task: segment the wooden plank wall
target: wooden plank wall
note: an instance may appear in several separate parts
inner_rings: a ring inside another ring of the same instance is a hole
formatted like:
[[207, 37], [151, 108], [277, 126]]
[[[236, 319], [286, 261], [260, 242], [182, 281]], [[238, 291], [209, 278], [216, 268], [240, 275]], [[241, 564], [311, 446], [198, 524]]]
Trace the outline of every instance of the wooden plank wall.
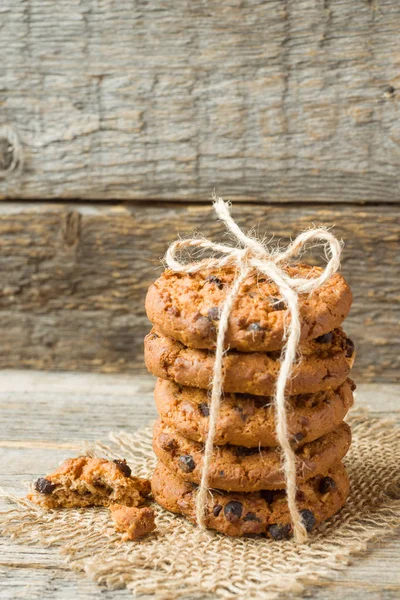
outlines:
[[[139, 203], [126, 205], [0, 204], [0, 267], [4, 286], [0, 298], [0, 328], [4, 333], [0, 338], [0, 367], [25, 366], [33, 368], [139, 372], [143, 369], [142, 340], [149, 327], [144, 312], [144, 299], [147, 287], [160, 271], [160, 259], [176, 234], [187, 235], [196, 227], [208, 236], [218, 238], [225, 230], [216, 222], [210, 205], [145, 204]], [[237, 203], [233, 214], [246, 230], [255, 225], [260, 233], [272, 232], [283, 242], [313, 222], [318, 224], [337, 223], [336, 234], [346, 240], [343, 262], [343, 271], [354, 291], [355, 301], [346, 329], [355, 339], [358, 349], [356, 373], [369, 381], [398, 381], [400, 370], [398, 347], [400, 331], [399, 279], [393, 275], [399, 271], [400, 210], [396, 205], [358, 207], [343, 205], [327, 208], [312, 206], [251, 205]]]
[[235, 215], [245, 228], [255, 225], [286, 240], [313, 222], [337, 225], [337, 233], [346, 240], [343, 269], [353, 288], [356, 301], [347, 328], [358, 344], [357, 373], [366, 380], [398, 381], [400, 194], [400, 45], [400, 3], [396, 0], [249, 0], [165, 2], [161, 0], [63, 0], [55, 4], [46, 0], [2, 0], [0, 7], [0, 237], [1, 286], [0, 291], [0, 366], [135, 372], [143, 370], [142, 339], [148, 327], [142, 306], [146, 287], [158, 272], [159, 259], [178, 230], [185, 235], [196, 227], [206, 235], [219, 234], [208, 201], [214, 187], [219, 195], [235, 200]]
[[[0, 17], [0, 164], [9, 174], [0, 184], [0, 196], [7, 198], [41, 198], [206, 200], [213, 188], [227, 197], [257, 201], [392, 202], [399, 199], [400, 137], [399, 101], [400, 79], [400, 3], [396, 0], [205, 0], [169, 2], [162, 0], [63, 0], [57, 3], [46, 0], [1, 0]], [[25, 158], [15, 178], [17, 157], [7, 149], [20, 142]]]

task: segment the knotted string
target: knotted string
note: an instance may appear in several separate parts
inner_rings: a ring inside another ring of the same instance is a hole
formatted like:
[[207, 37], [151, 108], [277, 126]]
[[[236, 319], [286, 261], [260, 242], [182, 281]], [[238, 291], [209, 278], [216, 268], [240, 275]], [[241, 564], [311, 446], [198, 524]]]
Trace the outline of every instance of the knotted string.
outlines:
[[[283, 252], [271, 251], [262, 243], [253, 237], [246, 236], [230, 215], [230, 203], [226, 203], [218, 197], [213, 204], [217, 216], [225, 225], [227, 229], [237, 240], [239, 247], [228, 246], [200, 238], [177, 240], [170, 245], [165, 258], [167, 264], [173, 271], [189, 273], [232, 266], [237, 266], [237, 275], [221, 307], [217, 335], [209, 412], [209, 423], [205, 447], [201, 480], [196, 499], [196, 515], [198, 524], [203, 528], [207, 498], [210, 466], [212, 461], [216, 425], [219, 413], [223, 384], [223, 368], [224, 342], [230, 314], [243, 282], [251, 271], [265, 275], [277, 285], [281, 296], [286, 303], [290, 317], [285, 328], [287, 341], [281, 352], [279, 375], [277, 379], [274, 397], [276, 429], [277, 438], [282, 451], [282, 466], [284, 473], [288, 506], [296, 542], [300, 543], [307, 541], [307, 533], [296, 503], [296, 457], [290, 443], [287, 421], [285, 391], [293, 370], [301, 332], [298, 302], [298, 294], [318, 290], [340, 267], [341, 244], [329, 231], [320, 227], [303, 232]], [[293, 257], [297, 256], [307, 243], [315, 239], [323, 243], [327, 265], [317, 278], [290, 277], [283, 267]], [[177, 255], [187, 248], [208, 250], [221, 255], [184, 264], [178, 261]]]

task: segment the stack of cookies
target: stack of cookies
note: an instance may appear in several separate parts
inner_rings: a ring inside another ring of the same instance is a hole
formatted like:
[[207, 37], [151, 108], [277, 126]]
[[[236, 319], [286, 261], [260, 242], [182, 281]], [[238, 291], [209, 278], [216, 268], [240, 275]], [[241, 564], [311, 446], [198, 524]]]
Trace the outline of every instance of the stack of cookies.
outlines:
[[[291, 537], [292, 530], [285, 492], [285, 481], [281, 465], [281, 453], [276, 436], [273, 397], [284, 339], [287, 308], [273, 282], [255, 273], [245, 279], [230, 315], [225, 341], [227, 351], [223, 360], [224, 389], [214, 443], [214, 454], [209, 476], [210, 490], [205, 518], [207, 527], [232, 536], [263, 534], [276, 540]], [[154, 327], [145, 340], [145, 359], [148, 370], [157, 377], [155, 397], [159, 417], [154, 429], [153, 446], [158, 462], [152, 481], [153, 496], [162, 507], [195, 521], [195, 498], [202, 471], [204, 445], [208, 429], [210, 390], [220, 309], [235, 277], [235, 270], [228, 267], [213, 272], [181, 273], [166, 270], [149, 289], [146, 301], [146, 312]], [[329, 281], [311, 295], [300, 295], [301, 340], [299, 348], [299, 358], [287, 388], [287, 416], [291, 443], [297, 458], [297, 504], [308, 532], [335, 513], [344, 505], [349, 489], [348, 477], [342, 461], [351, 444], [351, 432], [344, 419], [353, 402], [354, 383], [348, 377], [354, 358], [354, 345], [340, 326], [349, 312], [352, 300], [350, 289], [341, 275], [335, 273]], [[290, 277], [317, 277], [322, 269], [302, 264], [286, 268]]]

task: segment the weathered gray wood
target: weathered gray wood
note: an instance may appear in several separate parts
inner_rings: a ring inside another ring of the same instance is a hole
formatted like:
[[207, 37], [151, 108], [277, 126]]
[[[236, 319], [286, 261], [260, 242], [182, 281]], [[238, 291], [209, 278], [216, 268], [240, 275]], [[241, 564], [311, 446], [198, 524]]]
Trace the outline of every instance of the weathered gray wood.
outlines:
[[[144, 299], [147, 287], [160, 271], [160, 259], [178, 232], [186, 236], [195, 228], [217, 240], [224, 231], [216, 219], [210, 206], [155, 205], [131, 204], [104, 206], [26, 204], [0, 204], [0, 268], [2, 276], [0, 299], [0, 367], [25, 367], [55, 369], [139, 372], [143, 369], [143, 337], [150, 327], [144, 313]], [[312, 224], [336, 224], [336, 233], [346, 241], [343, 257], [343, 271], [352, 286], [355, 302], [345, 328], [356, 341], [358, 352], [354, 374], [366, 381], [400, 381], [400, 359], [398, 349], [400, 313], [398, 277], [399, 273], [400, 207], [388, 206], [358, 208], [342, 205], [331, 208], [286, 206], [264, 206], [236, 204], [233, 215], [246, 230], [255, 225], [261, 236], [266, 230], [284, 241]]]
[[[106, 439], [108, 430], [121, 428], [134, 430], [147, 424], [156, 415], [152, 397], [153, 379], [148, 376], [141, 377], [89, 374], [42, 373], [31, 371], [2, 371], [0, 375], [0, 413], [5, 416], [0, 421], [0, 485], [11, 492], [23, 495], [26, 483], [53, 469], [58, 462], [76, 453], [82, 440]], [[123, 590], [111, 592], [102, 590], [84, 576], [69, 571], [62, 559], [55, 550], [23, 546], [4, 538], [0, 542], [0, 600], [9, 600], [18, 598], [38, 600], [93, 600], [101, 597], [107, 600], [126, 600], [132, 595]], [[354, 560], [354, 564], [342, 572], [338, 572], [335, 581], [321, 582], [307, 590], [317, 600], [396, 600], [400, 592], [400, 540], [398, 536], [389, 538]], [[358, 406], [368, 406], [375, 414], [400, 420], [400, 385], [383, 386], [362, 384], [358, 387], [357, 400]]]
[[[12, 128], [0, 131], [0, 198], [181, 199], [207, 200], [213, 188], [231, 198], [264, 201], [394, 202], [400, 198], [399, 52], [400, 6], [398, 0], [304, 0], [160, 2], [64, 0], [55, 4], [46, 0], [2, 0], [0, 8], [0, 125]], [[18, 156], [18, 143], [22, 145], [24, 159]]]

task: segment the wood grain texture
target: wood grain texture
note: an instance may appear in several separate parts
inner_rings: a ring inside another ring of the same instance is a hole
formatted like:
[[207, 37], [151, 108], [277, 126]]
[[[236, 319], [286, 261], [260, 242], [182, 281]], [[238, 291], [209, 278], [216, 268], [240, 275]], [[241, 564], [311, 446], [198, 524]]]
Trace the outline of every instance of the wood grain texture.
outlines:
[[[148, 285], [161, 273], [160, 259], [177, 233], [188, 235], [196, 228], [209, 238], [220, 239], [224, 231], [209, 206], [155, 205], [134, 204], [116, 205], [101, 205], [34, 204], [0, 204], [0, 267], [2, 275], [0, 298], [0, 367], [26, 367], [48, 369], [143, 372], [143, 337], [150, 327], [144, 312], [144, 299]], [[246, 230], [253, 226], [259, 234], [275, 232], [275, 240], [285, 241], [312, 224], [336, 224], [335, 233], [346, 241], [343, 257], [343, 272], [352, 287], [355, 301], [345, 327], [356, 343], [358, 353], [354, 373], [365, 381], [400, 382], [400, 359], [398, 349], [400, 333], [399, 271], [400, 207], [387, 205], [359, 208], [343, 205], [331, 208], [309, 206], [263, 206], [236, 204], [233, 213], [239, 224]]]
[[267, 0], [174, 2], [123, 0], [64, 0], [55, 4], [46, 0], [2, 0], [0, 8], [0, 197], [32, 199], [54, 198], [206, 200], [214, 188], [225, 197], [270, 202], [392, 202], [399, 199], [400, 186], [399, 51], [400, 7], [398, 0]]
[[[23, 495], [29, 482], [52, 470], [62, 460], [77, 453], [82, 440], [107, 440], [108, 431], [122, 429], [133, 430], [147, 425], [156, 415], [152, 392], [154, 379], [148, 376], [138, 377], [115, 375], [48, 373], [17, 371], [3, 371], [0, 375], [0, 410], [2, 417], [0, 424], [0, 485], [8, 492]], [[3, 537], [0, 541], [0, 599], [65, 600], [99, 600], [126, 600], [133, 597], [127, 590], [106, 591], [82, 575], [69, 571], [60, 555], [52, 549], [20, 545]], [[394, 600], [399, 597], [400, 587], [399, 572], [400, 540], [398, 535], [386, 539], [353, 560], [353, 564], [337, 574], [333, 581], [322, 581], [307, 589], [307, 595], [319, 600]], [[400, 385], [360, 385], [357, 391], [357, 405], [370, 408], [375, 415], [400, 420]]]

